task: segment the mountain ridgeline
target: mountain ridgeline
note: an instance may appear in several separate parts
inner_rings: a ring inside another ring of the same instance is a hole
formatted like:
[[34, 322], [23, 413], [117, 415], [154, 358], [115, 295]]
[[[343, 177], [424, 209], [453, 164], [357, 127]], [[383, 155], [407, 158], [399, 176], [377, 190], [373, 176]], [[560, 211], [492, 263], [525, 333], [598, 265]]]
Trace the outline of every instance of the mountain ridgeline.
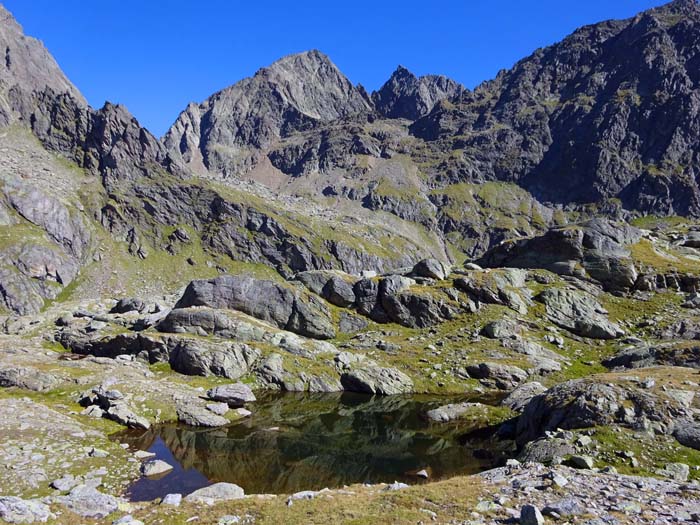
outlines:
[[678, 0], [626, 20], [605, 22], [581, 28], [561, 42], [538, 51], [472, 91], [443, 76], [417, 76], [400, 66], [377, 92], [371, 93], [347, 79], [325, 54], [314, 50], [286, 57], [197, 104], [189, 104], [161, 140], [145, 130], [123, 106], [107, 103], [99, 110], [92, 109], [39, 41], [24, 35], [10, 13], [0, 7], [0, 43], [5, 59], [0, 65], [0, 152], [7, 167], [0, 182], [0, 245], [5, 256], [0, 264], [0, 308], [28, 314], [64, 293], [125, 292], [137, 285], [131, 264], [140, 260], [138, 286], [146, 280], [156, 289], [169, 289], [195, 277], [209, 277], [244, 265], [264, 274], [269, 267], [284, 278], [311, 269], [340, 269], [350, 273], [406, 267], [427, 256], [450, 261], [476, 257], [503, 240], [525, 236], [601, 214], [622, 220], [645, 214], [699, 216], [700, 210], [700, 8], [694, 0]]

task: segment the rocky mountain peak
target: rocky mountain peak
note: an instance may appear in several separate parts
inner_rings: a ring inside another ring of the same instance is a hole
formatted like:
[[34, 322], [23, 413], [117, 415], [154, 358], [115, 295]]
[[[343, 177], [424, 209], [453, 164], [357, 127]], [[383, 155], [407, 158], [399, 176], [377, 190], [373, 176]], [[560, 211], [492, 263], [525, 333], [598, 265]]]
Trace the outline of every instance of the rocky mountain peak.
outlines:
[[207, 169], [229, 175], [249, 169], [256, 164], [259, 151], [267, 148], [277, 140], [294, 132], [310, 129], [321, 123], [356, 114], [370, 112], [372, 108], [363, 89], [353, 85], [324, 54], [316, 50], [287, 56], [256, 72], [254, 76], [243, 80], [217, 93], [198, 106], [188, 106], [164, 137], [166, 147], [197, 170]]
[[399, 65], [390, 78], [377, 92], [373, 93], [372, 98], [378, 112], [388, 118], [405, 118], [411, 120], [415, 120], [425, 115], [431, 111], [438, 101], [452, 97], [465, 90], [460, 84], [444, 76], [430, 75], [418, 77], [403, 66]]
[[0, 95], [0, 123], [6, 124], [20, 117], [33, 93], [49, 89], [56, 94], [67, 93], [83, 107], [87, 106], [87, 103], [77, 88], [71, 83], [58, 66], [54, 59], [41, 42], [33, 38], [25, 36], [22, 29], [10, 12], [0, 5]]

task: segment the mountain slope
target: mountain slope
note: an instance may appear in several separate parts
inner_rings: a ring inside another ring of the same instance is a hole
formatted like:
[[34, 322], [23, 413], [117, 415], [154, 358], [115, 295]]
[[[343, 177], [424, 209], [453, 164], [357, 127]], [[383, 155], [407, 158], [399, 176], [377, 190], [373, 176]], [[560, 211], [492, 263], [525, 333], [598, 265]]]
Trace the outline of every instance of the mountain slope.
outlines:
[[600, 202], [617, 196], [627, 208], [666, 214], [700, 214], [699, 170], [700, 98], [698, 67], [700, 60], [700, 8], [694, 0], [678, 0], [660, 8], [647, 11], [630, 20], [605, 22], [580, 29], [562, 42], [540, 50], [467, 95], [454, 98], [414, 124], [411, 132], [431, 143], [432, 150], [459, 152], [454, 158], [441, 163], [432, 175], [453, 180], [499, 180], [516, 182], [542, 200], [569, 203]]

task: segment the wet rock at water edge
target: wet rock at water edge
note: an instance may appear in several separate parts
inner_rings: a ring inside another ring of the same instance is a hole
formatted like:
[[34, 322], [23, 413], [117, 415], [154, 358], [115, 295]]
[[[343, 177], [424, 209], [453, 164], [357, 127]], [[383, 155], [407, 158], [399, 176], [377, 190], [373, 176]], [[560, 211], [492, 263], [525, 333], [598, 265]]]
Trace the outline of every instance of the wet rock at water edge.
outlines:
[[170, 472], [174, 467], [166, 462], [165, 461], [156, 459], [148, 461], [142, 464], [141, 469], [142, 474], [147, 477], [158, 476], [167, 472]]
[[241, 407], [248, 403], [256, 401], [256, 398], [251, 389], [246, 385], [242, 383], [234, 383], [236, 384], [222, 385], [213, 388], [207, 391], [207, 397], [212, 400], [220, 402], [226, 403], [233, 408]]

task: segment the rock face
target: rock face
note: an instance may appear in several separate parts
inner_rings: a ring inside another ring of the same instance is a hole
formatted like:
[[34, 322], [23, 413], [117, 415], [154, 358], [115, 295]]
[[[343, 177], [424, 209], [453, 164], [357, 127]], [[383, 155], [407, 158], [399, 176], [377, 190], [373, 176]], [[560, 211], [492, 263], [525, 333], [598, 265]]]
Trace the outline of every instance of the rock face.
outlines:
[[400, 65], [386, 83], [376, 92], [372, 94], [372, 100], [378, 112], [386, 118], [402, 118], [414, 121], [430, 112], [438, 101], [451, 98], [465, 91], [461, 85], [444, 76], [430, 75], [418, 77]]
[[328, 312], [321, 302], [310, 298], [303, 298], [300, 292], [271, 281], [260, 280], [245, 276], [222, 276], [214, 279], [191, 281], [175, 308], [184, 308], [194, 306], [205, 306], [213, 308], [232, 309], [240, 311], [284, 329], [306, 336], [323, 339], [335, 337], [335, 331]]
[[624, 334], [621, 328], [608, 320], [606, 310], [590, 295], [583, 292], [553, 288], [548, 288], [537, 297], [545, 306], [547, 316], [553, 323], [574, 333], [586, 337], [601, 339], [613, 339]]

